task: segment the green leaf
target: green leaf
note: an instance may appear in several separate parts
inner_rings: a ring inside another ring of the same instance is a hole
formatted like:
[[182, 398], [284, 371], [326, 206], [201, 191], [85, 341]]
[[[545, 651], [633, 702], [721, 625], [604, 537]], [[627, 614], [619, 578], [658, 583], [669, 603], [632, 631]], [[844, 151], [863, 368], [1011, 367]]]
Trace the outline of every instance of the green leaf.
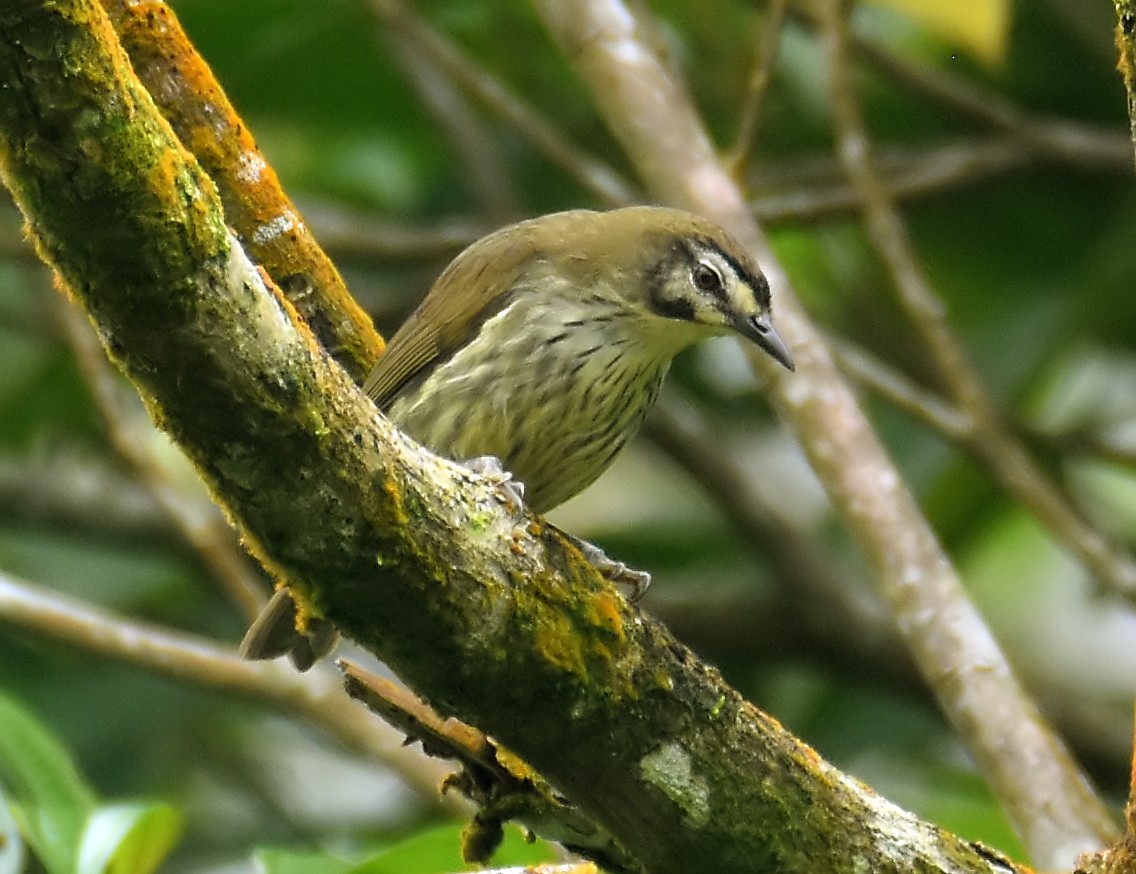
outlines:
[[[350, 874], [438, 874], [444, 872], [474, 870], [481, 866], [469, 865], [461, 859], [462, 825], [447, 825], [436, 828], [420, 831], [373, 856], [350, 870]], [[499, 866], [536, 864], [552, 861], [555, 857], [544, 842], [528, 843], [518, 827], [506, 826], [504, 840], [493, 856], [493, 863]]]
[[133, 802], [104, 806], [94, 811], [87, 822], [83, 835], [78, 856], [77, 874], [149, 874], [157, 868], [177, 841], [182, 827], [181, 815], [172, 806], [162, 803]]
[[15, 701], [0, 693], [0, 782], [8, 791], [12, 812], [26, 840], [50, 874], [69, 874], [73, 872], [84, 827], [95, 803], [94, 797], [75, 767], [68, 752], [49, 730]]
[[260, 849], [255, 854], [259, 869], [268, 874], [344, 874], [351, 869], [352, 864], [322, 851], [304, 851], [273, 849]]

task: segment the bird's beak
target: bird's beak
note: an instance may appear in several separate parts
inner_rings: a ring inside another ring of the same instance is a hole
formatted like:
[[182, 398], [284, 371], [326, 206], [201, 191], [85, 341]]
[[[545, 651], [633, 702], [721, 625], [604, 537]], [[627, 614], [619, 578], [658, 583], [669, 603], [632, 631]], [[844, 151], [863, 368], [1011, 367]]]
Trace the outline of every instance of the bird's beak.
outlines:
[[795, 370], [795, 364], [786, 344], [772, 325], [770, 316], [767, 312], [759, 315], [745, 318], [739, 328], [739, 332], [752, 341], [764, 351], [790, 371]]

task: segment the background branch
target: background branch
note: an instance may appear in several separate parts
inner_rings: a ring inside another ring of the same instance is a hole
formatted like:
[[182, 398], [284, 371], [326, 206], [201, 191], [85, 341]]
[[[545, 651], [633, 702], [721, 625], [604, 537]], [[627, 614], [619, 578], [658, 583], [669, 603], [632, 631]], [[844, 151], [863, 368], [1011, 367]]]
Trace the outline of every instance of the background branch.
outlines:
[[[872, 562], [878, 582], [921, 669], [951, 719], [972, 741], [971, 748], [1038, 865], [1057, 867], [1070, 864], [1079, 853], [1111, 841], [1116, 830], [1058, 737], [1051, 731], [1017, 681], [983, 621], [966, 596], [952, 566], [825, 351], [823, 343], [794, 298], [770, 248], [745, 211], [740, 194], [725, 175], [687, 97], [640, 39], [631, 12], [614, 0], [585, 0], [557, 4], [536, 0], [547, 26], [590, 88], [601, 111], [656, 196], [714, 217], [752, 248], [777, 291], [780, 322], [798, 360], [796, 374], [787, 379], [757, 359], [754, 365], [767, 381], [782, 413], [795, 431], [832, 500]], [[1027, 771], [1035, 778], [1023, 786], [1018, 779]]]
[[[878, 842], [869, 865], [882, 872], [932, 864], [951, 871], [991, 871], [1013, 866], [885, 803], [838, 773], [726, 685], [650, 618], [635, 613], [556, 531], [507, 507], [492, 485], [402, 439], [315, 342], [226, 231], [208, 180], [182, 150], [142, 90], [93, 4], [27, 4], [0, 17], [0, 29], [15, 38], [0, 44], [0, 77], [19, 88], [19, 99], [0, 103], [4, 177], [25, 214], [38, 249], [92, 313], [107, 346], [246, 533], [260, 559], [304, 597], [304, 609], [326, 615], [439, 703], [514, 749], [607, 830], [645, 870], [684, 871], [695, 865], [736, 870], [814, 870], [819, 861], [838, 870], [863, 860], [866, 839]], [[46, 129], [59, 139], [51, 157], [29, 148]], [[48, 46], [66, 46], [69, 76]], [[867, 818], [872, 825], [854, 837], [850, 824]], [[894, 846], [909, 848], [911, 859], [895, 860]], [[762, 774], [763, 793], [752, 793], [754, 774]], [[789, 828], [798, 836], [791, 847], [782, 838]], [[80, 150], [79, 139], [105, 147]]]
[[264, 703], [314, 724], [346, 748], [384, 761], [433, 804], [464, 813], [466, 808], [450, 796], [439, 796], [437, 790], [449, 768], [405, 747], [403, 733], [369, 716], [345, 694], [336, 671], [325, 665], [301, 676], [285, 663], [251, 663], [238, 657], [234, 647], [223, 647], [210, 640], [172, 631], [111, 614], [6, 574], [0, 574], [0, 621], [14, 629], [37, 634], [97, 656], [118, 661], [177, 682]]
[[181, 140], [186, 144], [216, 185], [225, 205], [226, 217], [254, 258], [273, 278], [324, 345], [358, 381], [366, 376], [384, 345], [368, 317], [351, 296], [336, 269], [315, 240], [287, 196], [206, 63], [193, 48], [172, 11], [162, 2], [132, 3], [125, 0], [104, 0], [103, 6], [111, 18], [134, 69]]
[[[1121, 120], [1107, 10], [1063, 9], [1053, 0], [1008, 31], [1001, 61], [986, 53], [976, 65], [964, 41], [906, 13], [859, 7], [844, 55], [872, 141], [868, 170], [901, 225], [924, 281], [950, 304], [948, 332], [971, 363], [1001, 427], [1069, 504], [1120, 549], [1131, 542], [1132, 402], [1130, 229], [1132, 145]], [[884, 597], [870, 591], [877, 572], [822, 490], [758, 396], [766, 390], [729, 343], [702, 345], [673, 368], [670, 403], [647, 435], [675, 464], [633, 446], [610, 475], [553, 520], [655, 576], [644, 606], [831, 760], [932, 821], [1025, 858], [949, 726], [934, 713]], [[1093, 589], [1092, 580], [1012, 493], [973, 461], [971, 416], [944, 384], [903, 311], [882, 291], [893, 283], [860, 219], [864, 199], [832, 149], [832, 91], [822, 75], [825, 21], [797, 4], [778, 32], [785, 50], [754, 57], [754, 37], [766, 9], [715, 1], [645, 10], [625, 63], [644, 45], [674, 82], [687, 78], [698, 105], [695, 121], [732, 143], [754, 68], [766, 83], [754, 119], [748, 199], [840, 367], [863, 391], [874, 425], [1022, 677], [1112, 798], [1131, 763], [1132, 608]], [[383, 328], [392, 327], [452, 253], [501, 222], [471, 200], [468, 173], [444, 147], [446, 119], [423, 112], [387, 42], [413, 48], [426, 75], [465, 107], [523, 203], [541, 211], [644, 197], [618, 173], [629, 167], [525, 5], [459, 1], [418, 14], [407, 4], [346, 3], [315, 9], [255, 0], [236, 9], [205, 0], [178, 10], [247, 118], [223, 115], [239, 189], [243, 130], [252, 130], [331, 252]], [[57, 725], [99, 791], [162, 794], [191, 816], [175, 865], [185, 871], [248, 858], [250, 847], [302, 841], [333, 869], [360, 863], [380, 830], [410, 828], [409, 843], [458, 848], [457, 825], [432, 833], [395, 782], [239, 701], [152, 681], [108, 651], [97, 661], [63, 652], [31, 621], [0, 641], [0, 686]], [[192, 639], [237, 640], [244, 621], [210, 586], [211, 571], [153, 501], [140, 500], [148, 488], [116, 458], [148, 457], [193, 534], [199, 497], [115, 385], [108, 428], [82, 377], [106, 381], [96, 353], [77, 370], [10, 208], [0, 213], [0, 423], [1, 565], [100, 605], [112, 627], [125, 612], [193, 630]], [[156, 57], [151, 85], [167, 101], [209, 107], [216, 84], [178, 28], [172, 77], [145, 39], [136, 66]], [[198, 389], [197, 417], [222, 409], [214, 370], [178, 358], [177, 318], [151, 321], [172, 357], [167, 376]], [[647, 110], [642, 137], [682, 141], [653, 97], [616, 103], [625, 115]], [[213, 149], [206, 124], [177, 128], [206, 165]], [[551, 858], [508, 838], [498, 864]], [[225, 472], [255, 478], [259, 450], [226, 459]], [[113, 273], [133, 288], [130, 262], [148, 251], [130, 241]], [[262, 385], [288, 391], [304, 384], [258, 364]], [[130, 15], [161, 24], [170, 10], [156, 2], [131, 5]], [[336, 518], [334, 511], [299, 526], [298, 543]], [[257, 861], [271, 873], [290, 851], [268, 850]], [[277, 450], [293, 431], [279, 423], [264, 431]], [[801, 404], [828, 383], [796, 382]], [[844, 452], [845, 421], [824, 436]], [[337, 346], [315, 319], [315, 339], [327, 350]], [[114, 223], [86, 217], [95, 239]], [[35, 153], [56, 154], [56, 128]], [[338, 439], [319, 422], [310, 442]], [[282, 496], [270, 486], [258, 495], [266, 505]], [[238, 340], [216, 350], [230, 363]], [[273, 472], [299, 470], [292, 456]], [[288, 507], [306, 514], [311, 495]], [[677, 187], [698, 190], [697, 172]]]

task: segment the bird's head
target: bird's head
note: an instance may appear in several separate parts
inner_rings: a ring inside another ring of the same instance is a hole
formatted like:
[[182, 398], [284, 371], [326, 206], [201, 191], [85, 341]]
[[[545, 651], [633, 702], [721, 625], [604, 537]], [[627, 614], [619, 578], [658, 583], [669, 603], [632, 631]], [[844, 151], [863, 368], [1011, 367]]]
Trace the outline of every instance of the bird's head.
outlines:
[[642, 323], [693, 341], [707, 333], [737, 333], [752, 342], [789, 370], [794, 369], [793, 357], [772, 324], [769, 283], [744, 250], [730, 235], [706, 220], [685, 211], [658, 207], [633, 207], [594, 215], [595, 230], [587, 257], [609, 288], [623, 299], [623, 304], [640, 316]]

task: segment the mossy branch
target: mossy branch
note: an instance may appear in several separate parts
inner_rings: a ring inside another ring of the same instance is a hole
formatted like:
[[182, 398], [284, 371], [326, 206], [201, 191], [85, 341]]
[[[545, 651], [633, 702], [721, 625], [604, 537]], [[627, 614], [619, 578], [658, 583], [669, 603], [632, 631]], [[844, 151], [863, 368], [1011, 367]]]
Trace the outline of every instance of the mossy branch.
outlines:
[[348, 291], [338, 271], [316, 241], [294, 205], [284, 193], [271, 166], [267, 163], [208, 66], [193, 47], [170, 8], [161, 0], [101, 0], [135, 73], [174, 130], [216, 184], [228, 222], [251, 257], [269, 274], [325, 347], [357, 382], [365, 377], [384, 347], [368, 316]]
[[1122, 76], [1126, 93], [1132, 145], [1136, 155], [1136, 3], [1131, 0], [1113, 0], [1117, 17], [1116, 40], [1118, 55], [1118, 69]]
[[66, 288], [89, 311], [107, 350], [143, 394], [153, 417], [177, 439], [261, 560], [353, 638], [380, 656], [442, 712], [460, 715], [518, 753], [650, 871], [1018, 871], [1011, 862], [911, 817], [838, 772], [731, 689], [657, 623], [628, 606], [556, 532], [506, 503], [492, 484], [430, 454], [397, 433], [320, 346], [290, 305], [243, 252], [227, 225], [212, 181], [181, 145], [130, 68], [102, 9], [94, 0], [12, 0], [0, 13], [0, 171], [26, 217], [29, 236]]

